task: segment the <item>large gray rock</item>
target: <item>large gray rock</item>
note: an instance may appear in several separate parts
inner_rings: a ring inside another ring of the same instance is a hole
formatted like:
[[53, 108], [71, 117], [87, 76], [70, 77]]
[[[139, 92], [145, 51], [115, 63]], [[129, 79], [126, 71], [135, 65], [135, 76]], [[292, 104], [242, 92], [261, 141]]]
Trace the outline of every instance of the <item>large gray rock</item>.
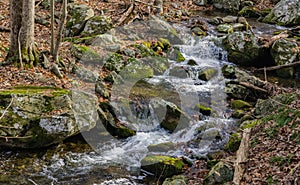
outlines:
[[23, 148], [35, 148], [48, 146], [52, 144], [58, 143], [69, 137], [77, 134], [83, 131], [89, 130], [95, 126], [98, 119], [97, 111], [98, 107], [97, 105], [98, 101], [96, 96], [83, 92], [41, 87], [26, 87], [10, 90], [4, 90], [0, 91], [0, 99], [1, 105], [0, 110], [3, 116], [0, 120], [0, 146], [16, 147]]
[[[275, 65], [279, 65], [288, 64], [298, 61], [299, 56], [300, 52], [299, 46], [300, 46], [296, 41], [284, 39], [285, 38], [282, 38], [274, 42], [271, 48], [271, 54], [275, 62]], [[291, 77], [293, 76], [295, 71], [294, 68], [295, 67], [290, 67], [288, 68], [277, 70], [277, 74], [282, 77]]]
[[245, 66], [266, 66], [268, 62], [269, 61], [264, 58], [268, 57], [265, 49], [262, 45], [258, 40], [258, 38], [254, 35], [248, 32], [234, 32], [234, 33], [227, 35], [227, 36], [223, 41], [225, 48], [228, 52], [228, 60], [238, 65]]
[[240, 0], [211, 0], [211, 2], [215, 8], [222, 10], [224, 10], [230, 12], [238, 12], [240, 8], [240, 4], [241, 4]]
[[95, 16], [91, 18], [90, 18], [86, 23], [84, 28], [80, 35], [84, 36], [85, 37], [90, 37], [105, 33], [112, 28], [112, 23], [110, 18], [103, 16]]
[[85, 5], [77, 4], [70, 4], [70, 8], [69, 13], [70, 17], [67, 21], [66, 26], [66, 35], [69, 36], [74, 36], [79, 35], [82, 30], [83, 30], [86, 23], [88, 19], [92, 18], [94, 16], [94, 12], [93, 9]]
[[300, 25], [300, 15], [299, 11], [300, 7], [300, 0], [281, 0], [263, 20], [263, 22], [276, 24], [286, 26]]

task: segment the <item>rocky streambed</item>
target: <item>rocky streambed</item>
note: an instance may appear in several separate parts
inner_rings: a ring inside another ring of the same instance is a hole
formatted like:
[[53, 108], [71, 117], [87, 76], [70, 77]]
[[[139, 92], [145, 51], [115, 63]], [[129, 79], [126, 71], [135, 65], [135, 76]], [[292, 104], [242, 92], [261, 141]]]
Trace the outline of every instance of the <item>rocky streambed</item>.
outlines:
[[[241, 138], [234, 133], [238, 127], [237, 119], [247, 120], [252, 118], [247, 112], [254, 105], [258, 98], [265, 98], [272, 95], [266, 88], [274, 86], [240, 69], [236, 65], [261, 67], [276, 64], [281, 65], [284, 61], [292, 63], [299, 59], [299, 52], [290, 53], [290, 49], [297, 48], [299, 43], [288, 36], [280, 37], [274, 40], [266, 40], [255, 35], [264, 31], [261, 27], [253, 28], [254, 34], [247, 28], [248, 22], [238, 21], [238, 17], [225, 17], [219, 18], [204, 18], [205, 22], [201, 19], [182, 25], [172, 25], [154, 16], [147, 21], [136, 21], [131, 24], [108, 31], [111, 25], [104, 24], [105, 29], [94, 37], [86, 34], [92, 33], [85, 29], [84, 37], [66, 39], [73, 43], [71, 51], [79, 62], [74, 67], [74, 89], [66, 90], [47, 87], [20, 87], [0, 92], [1, 109], [2, 115], [0, 121], [0, 144], [4, 147], [1, 151], [0, 183], [9, 184], [151, 184], [182, 173], [195, 164], [197, 160], [210, 160], [221, 153], [223, 149], [235, 152]], [[298, 75], [297, 67], [277, 71], [277, 75], [285, 77], [293, 77]], [[186, 177], [181, 176], [166, 180], [164, 184], [173, 183], [186, 183]], [[205, 181], [210, 184], [219, 183], [213, 174]], [[76, 88], [79, 81], [85, 83], [85, 89]], [[107, 72], [104, 76], [99, 76], [98, 69]], [[255, 122], [249, 122], [246, 127], [257, 124]], [[204, 31], [211, 26], [215, 31]], [[219, 169], [224, 169], [224, 165], [218, 163]], [[90, 20], [90, 25], [94, 24], [95, 18]], [[69, 35], [77, 32], [70, 29]], [[231, 180], [232, 173], [228, 178], [223, 181]], [[97, 96], [104, 100], [99, 103]], [[222, 25], [215, 22], [222, 20]]]

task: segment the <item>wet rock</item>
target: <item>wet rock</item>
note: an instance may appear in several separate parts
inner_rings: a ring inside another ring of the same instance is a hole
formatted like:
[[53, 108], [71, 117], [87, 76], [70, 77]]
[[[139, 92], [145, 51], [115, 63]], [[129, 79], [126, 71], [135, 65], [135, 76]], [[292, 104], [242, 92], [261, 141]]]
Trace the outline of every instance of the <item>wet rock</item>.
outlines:
[[185, 176], [181, 175], [178, 175], [174, 176], [170, 178], [165, 179], [162, 185], [186, 185], [188, 181], [188, 178]]
[[100, 104], [100, 108], [98, 111], [98, 113], [102, 123], [108, 132], [113, 136], [120, 138], [127, 138], [135, 135], [136, 134], [136, 130], [129, 123], [125, 122], [123, 122], [117, 118], [116, 113], [114, 108], [110, 103], [106, 102], [101, 102]]
[[122, 45], [122, 42], [116, 37], [110, 34], [104, 33], [106, 34], [97, 35], [96, 37], [90, 38], [86, 41], [84, 42], [88, 45], [99, 46], [103, 49], [111, 52], [115, 52], [120, 50]]
[[155, 75], [161, 75], [168, 69], [170, 64], [169, 63], [167, 59], [163, 57], [157, 56], [150, 56], [148, 57], [142, 58], [141, 60], [144, 64], [145, 65], [150, 65], [153, 70]]
[[217, 28], [218, 32], [223, 33], [232, 33], [233, 31], [233, 26], [229, 24], [221, 24], [217, 26]]
[[235, 67], [231, 65], [226, 65], [222, 67], [222, 73], [225, 78], [236, 78], [235, 73]]
[[185, 61], [185, 57], [184, 57], [179, 49], [175, 47], [174, 47], [168, 52], [167, 56], [168, 54], [168, 58], [177, 62], [181, 62]]
[[263, 59], [267, 57], [266, 52], [259, 42], [257, 37], [256, 37], [250, 33], [239, 32], [236, 32], [229, 34], [223, 41], [225, 48], [228, 52], [228, 59], [229, 61], [242, 66], [260, 66], [265, 64], [261, 61], [265, 61]]
[[222, 21], [225, 23], [236, 23], [238, 19], [238, 17], [237, 16], [233, 16], [229, 15], [224, 17], [223, 16]]
[[300, 17], [299, 13], [300, 5], [300, 1], [298, 0], [281, 0], [263, 20], [263, 22], [281, 25], [284, 26], [288, 26], [299, 25], [300, 23]]
[[181, 66], [176, 66], [172, 68], [171, 68], [169, 72], [169, 76], [173, 76], [179, 78], [187, 78], [189, 76], [188, 71], [187, 71]]
[[231, 103], [231, 107], [234, 109], [243, 109], [252, 107], [252, 105], [247, 102], [246, 102], [242, 100], [233, 100]]
[[236, 23], [232, 25], [233, 31], [247, 31], [247, 25], [240, 23]]
[[[271, 48], [271, 54], [274, 59], [275, 63], [275, 65], [279, 65], [288, 64], [298, 61], [298, 59], [300, 55], [300, 50], [299, 48], [300, 44], [294, 41], [282, 38], [274, 42]], [[293, 77], [295, 72], [295, 71], [294, 67], [288, 67], [290, 68], [280, 69], [276, 71], [279, 77]]]
[[58, 143], [69, 137], [77, 134], [83, 131], [89, 130], [95, 126], [98, 119], [97, 110], [97, 98], [93, 95], [84, 92], [63, 90], [49, 87], [24, 87], [16, 89], [0, 91], [1, 112], [8, 108], [3, 117], [0, 121], [1, 129], [0, 133], [2, 138], [9, 138], [0, 140], [0, 145], [9, 147], [30, 148], [46, 147], [52, 144]]
[[195, 66], [198, 65], [196, 61], [193, 59], [189, 59], [187, 62], [187, 64], [191, 66]]
[[94, 13], [93, 9], [85, 5], [77, 4], [70, 4], [69, 6], [70, 8], [69, 13], [70, 17], [67, 21], [66, 26], [66, 35], [70, 37], [79, 35], [84, 28], [85, 24], [86, 24], [87, 20], [94, 16]]
[[196, 106], [199, 110], [201, 114], [209, 116], [211, 115], [212, 109], [208, 107], [198, 104]]
[[95, 16], [91, 18], [86, 22], [86, 23], [84, 28], [80, 34], [80, 35], [85, 37], [90, 36], [95, 36], [100, 34], [104, 34], [105, 33], [112, 28], [112, 24], [111, 20], [107, 17], [103, 16]]
[[198, 36], [206, 36], [207, 35], [206, 31], [203, 30], [199, 27], [196, 27], [192, 28], [192, 33], [193, 33]]
[[213, 184], [222, 184], [233, 180], [233, 177], [234, 171], [231, 166], [223, 162], [218, 162], [211, 170], [208, 175], [205, 179], [204, 183], [208, 185]]
[[198, 78], [202, 80], [207, 81], [211, 80], [213, 77], [217, 75], [218, 71], [216, 68], [208, 67], [210, 68], [207, 68], [203, 70], [199, 73]]
[[225, 90], [226, 94], [230, 97], [238, 99], [247, 99], [255, 102], [256, 96], [253, 91], [241, 85], [236, 84], [232, 84], [230, 83], [226, 85]]
[[157, 115], [157, 117], [162, 118], [163, 118], [162, 122], [160, 123], [161, 127], [167, 129], [167, 130], [172, 132], [185, 128], [190, 125], [189, 124], [190, 120], [187, 114], [180, 109], [176, 104], [160, 99], [153, 99], [151, 103], [153, 107], [154, 111]]
[[168, 156], [160, 155], [154, 155], [150, 156], [147, 156], [141, 160], [141, 167], [142, 169], [151, 173], [157, 177], [165, 178], [168, 177], [182, 173], [183, 167], [184, 167], [184, 163], [181, 159]]
[[176, 144], [171, 142], [167, 142], [165, 143], [153, 144], [148, 146], [147, 148], [149, 151], [150, 152], [167, 152], [171, 150], [175, 150], [176, 146]]
[[224, 23], [223, 20], [223, 18], [221, 17], [217, 17], [219, 16], [215, 17], [207, 21], [211, 24], [216, 25], [218, 25]]

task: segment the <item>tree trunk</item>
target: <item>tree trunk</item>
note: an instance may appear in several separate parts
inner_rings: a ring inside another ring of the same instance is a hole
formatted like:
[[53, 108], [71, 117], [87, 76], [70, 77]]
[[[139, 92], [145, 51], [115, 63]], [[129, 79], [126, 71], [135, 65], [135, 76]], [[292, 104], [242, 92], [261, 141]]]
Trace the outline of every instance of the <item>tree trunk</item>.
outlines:
[[16, 62], [20, 64], [24, 63], [28, 67], [32, 67], [34, 63], [38, 58], [36, 50], [34, 43], [34, 16], [35, 0], [10, 0], [10, 6], [11, 24], [10, 47], [9, 52], [6, 58], [8, 62]]

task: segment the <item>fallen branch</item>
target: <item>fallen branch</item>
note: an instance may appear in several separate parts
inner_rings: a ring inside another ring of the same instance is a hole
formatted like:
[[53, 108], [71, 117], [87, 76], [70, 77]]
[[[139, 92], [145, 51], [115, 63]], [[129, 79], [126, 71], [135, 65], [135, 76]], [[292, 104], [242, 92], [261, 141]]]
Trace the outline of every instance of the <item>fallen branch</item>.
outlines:
[[268, 91], [267, 90], [256, 86], [245, 82], [240, 82], [237, 84], [239, 84], [245, 87], [255, 90], [265, 93], [269, 94], [268, 93]]
[[135, 5], [135, 1], [132, 2], [134, 3], [131, 3], [129, 8], [127, 10], [119, 20], [118, 23], [116, 23], [115, 27], [117, 27], [121, 25], [121, 24], [125, 22], [126, 19], [130, 16], [134, 9]]
[[0, 118], [0, 120], [3, 118], [10, 106], [11, 106], [13, 102], [13, 98], [12, 98], [10, 103], [6, 108]]
[[236, 155], [237, 155], [236, 161], [234, 163], [235, 171], [234, 169], [234, 174], [233, 183], [237, 185], [239, 185], [244, 173], [245, 169], [245, 163], [247, 162], [248, 156], [249, 146], [249, 142], [250, 138], [251, 130], [252, 129], [248, 128], [244, 130], [243, 135], [240, 146], [238, 150]]
[[287, 64], [276, 66], [269, 67], [256, 69], [255, 71], [265, 71], [263, 70], [270, 71], [280, 69], [288, 67], [292, 67], [295, 66], [300, 65], [300, 61], [296, 61], [298, 62], [295, 62]]

